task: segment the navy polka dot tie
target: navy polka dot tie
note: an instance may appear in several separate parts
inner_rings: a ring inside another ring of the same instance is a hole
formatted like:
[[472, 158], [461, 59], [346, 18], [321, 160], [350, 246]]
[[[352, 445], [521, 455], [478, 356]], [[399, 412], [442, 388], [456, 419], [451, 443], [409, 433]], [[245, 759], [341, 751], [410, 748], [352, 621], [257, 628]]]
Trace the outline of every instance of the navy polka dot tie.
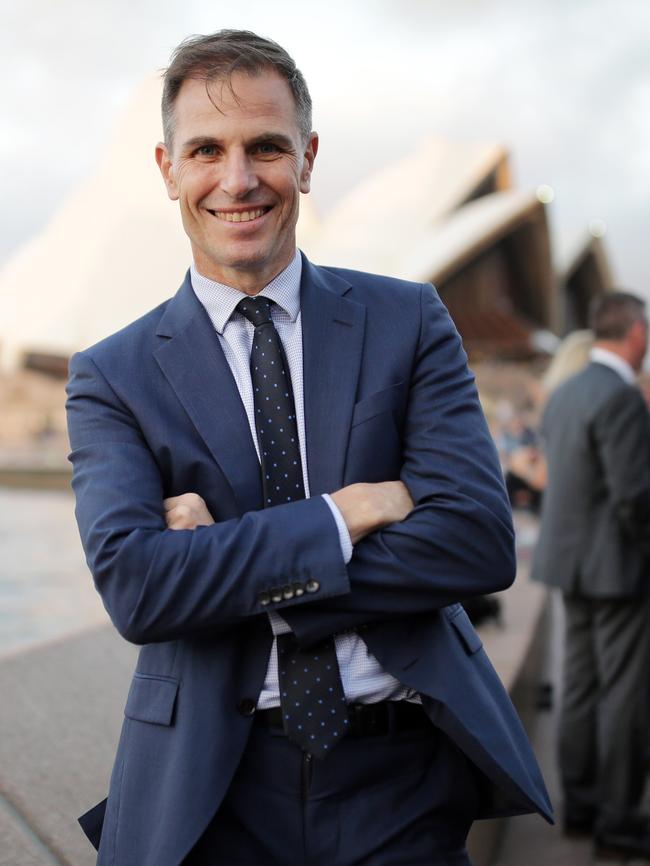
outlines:
[[[254, 400], [256, 427], [261, 460], [264, 501], [267, 507], [304, 498], [305, 494], [292, 388], [282, 344], [271, 317], [271, 308], [274, 302], [264, 297], [242, 299], [236, 310], [252, 323], [255, 327], [250, 363]], [[325, 757], [345, 734], [348, 723], [345, 701], [333, 639], [330, 638], [308, 651], [302, 651], [291, 633], [277, 636], [279, 682], [284, 729], [289, 739], [316, 757]]]

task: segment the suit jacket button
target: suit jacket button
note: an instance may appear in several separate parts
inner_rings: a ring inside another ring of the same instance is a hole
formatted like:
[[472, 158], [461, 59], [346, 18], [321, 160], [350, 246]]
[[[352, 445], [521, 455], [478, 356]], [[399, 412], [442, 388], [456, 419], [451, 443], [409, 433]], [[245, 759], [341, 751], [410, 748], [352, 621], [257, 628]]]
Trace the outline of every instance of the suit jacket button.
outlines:
[[292, 586], [295, 597], [299, 597], [303, 595], [305, 591], [304, 585], [298, 582], [294, 582]]
[[283, 597], [283, 593], [281, 588], [274, 588], [271, 592], [271, 601], [275, 603], [281, 602]]
[[255, 701], [249, 698], [245, 698], [240, 700], [237, 706], [239, 713], [244, 716], [251, 716], [255, 713], [256, 707]]
[[307, 581], [305, 588], [308, 593], [315, 593], [319, 591], [320, 587], [320, 583], [316, 580], [312, 578]]
[[271, 597], [269, 593], [265, 591], [263, 591], [258, 594], [258, 600], [259, 604], [263, 606], [267, 606], [271, 601]]
[[290, 584], [284, 586], [282, 591], [283, 599], [288, 600], [293, 599], [295, 594], [294, 590]]

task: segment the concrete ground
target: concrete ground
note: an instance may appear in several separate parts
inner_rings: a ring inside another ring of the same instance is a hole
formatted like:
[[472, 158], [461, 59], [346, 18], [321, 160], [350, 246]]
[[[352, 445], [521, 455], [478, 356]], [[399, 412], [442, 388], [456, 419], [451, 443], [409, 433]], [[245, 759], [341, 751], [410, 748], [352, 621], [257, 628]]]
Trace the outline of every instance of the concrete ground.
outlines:
[[77, 816], [104, 797], [121, 724], [122, 710], [137, 650], [120, 639], [110, 624], [85, 564], [74, 519], [74, 502], [70, 492], [0, 489], [0, 773], [0, 866], [93, 866], [93, 852], [75, 821]]
[[7, 657], [0, 664], [0, 731], [0, 866], [91, 866], [95, 861], [92, 850], [76, 823], [76, 817], [104, 798], [120, 727], [124, 702], [137, 651], [118, 637], [111, 627], [104, 626]]

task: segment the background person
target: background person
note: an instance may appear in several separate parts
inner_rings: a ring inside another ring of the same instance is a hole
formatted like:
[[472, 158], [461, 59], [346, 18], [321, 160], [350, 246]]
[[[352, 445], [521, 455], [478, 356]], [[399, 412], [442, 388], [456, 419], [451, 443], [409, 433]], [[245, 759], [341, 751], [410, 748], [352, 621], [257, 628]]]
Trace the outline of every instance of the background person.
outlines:
[[547, 462], [547, 485], [543, 502], [540, 535], [533, 562], [532, 578], [561, 589], [564, 600], [566, 631], [563, 692], [559, 736], [559, 760], [564, 799], [564, 822], [566, 831], [594, 833], [597, 853], [650, 857], [650, 834], [646, 820], [637, 814], [645, 778], [645, 754], [648, 721], [647, 678], [649, 656], [648, 597], [650, 522], [650, 431], [647, 408], [635, 381], [647, 349], [648, 327], [644, 302], [634, 295], [616, 291], [597, 300], [591, 315], [594, 342], [588, 366], [558, 387], [551, 395], [542, 420]]

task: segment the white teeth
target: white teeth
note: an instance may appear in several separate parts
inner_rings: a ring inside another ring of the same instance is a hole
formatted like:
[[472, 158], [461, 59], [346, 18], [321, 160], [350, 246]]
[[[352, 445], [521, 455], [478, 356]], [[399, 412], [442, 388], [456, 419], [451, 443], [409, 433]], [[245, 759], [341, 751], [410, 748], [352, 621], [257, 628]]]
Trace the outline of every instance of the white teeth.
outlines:
[[246, 222], [257, 218], [263, 215], [265, 211], [263, 208], [252, 211], [238, 212], [225, 212], [213, 211], [214, 215], [219, 219], [231, 222]]

